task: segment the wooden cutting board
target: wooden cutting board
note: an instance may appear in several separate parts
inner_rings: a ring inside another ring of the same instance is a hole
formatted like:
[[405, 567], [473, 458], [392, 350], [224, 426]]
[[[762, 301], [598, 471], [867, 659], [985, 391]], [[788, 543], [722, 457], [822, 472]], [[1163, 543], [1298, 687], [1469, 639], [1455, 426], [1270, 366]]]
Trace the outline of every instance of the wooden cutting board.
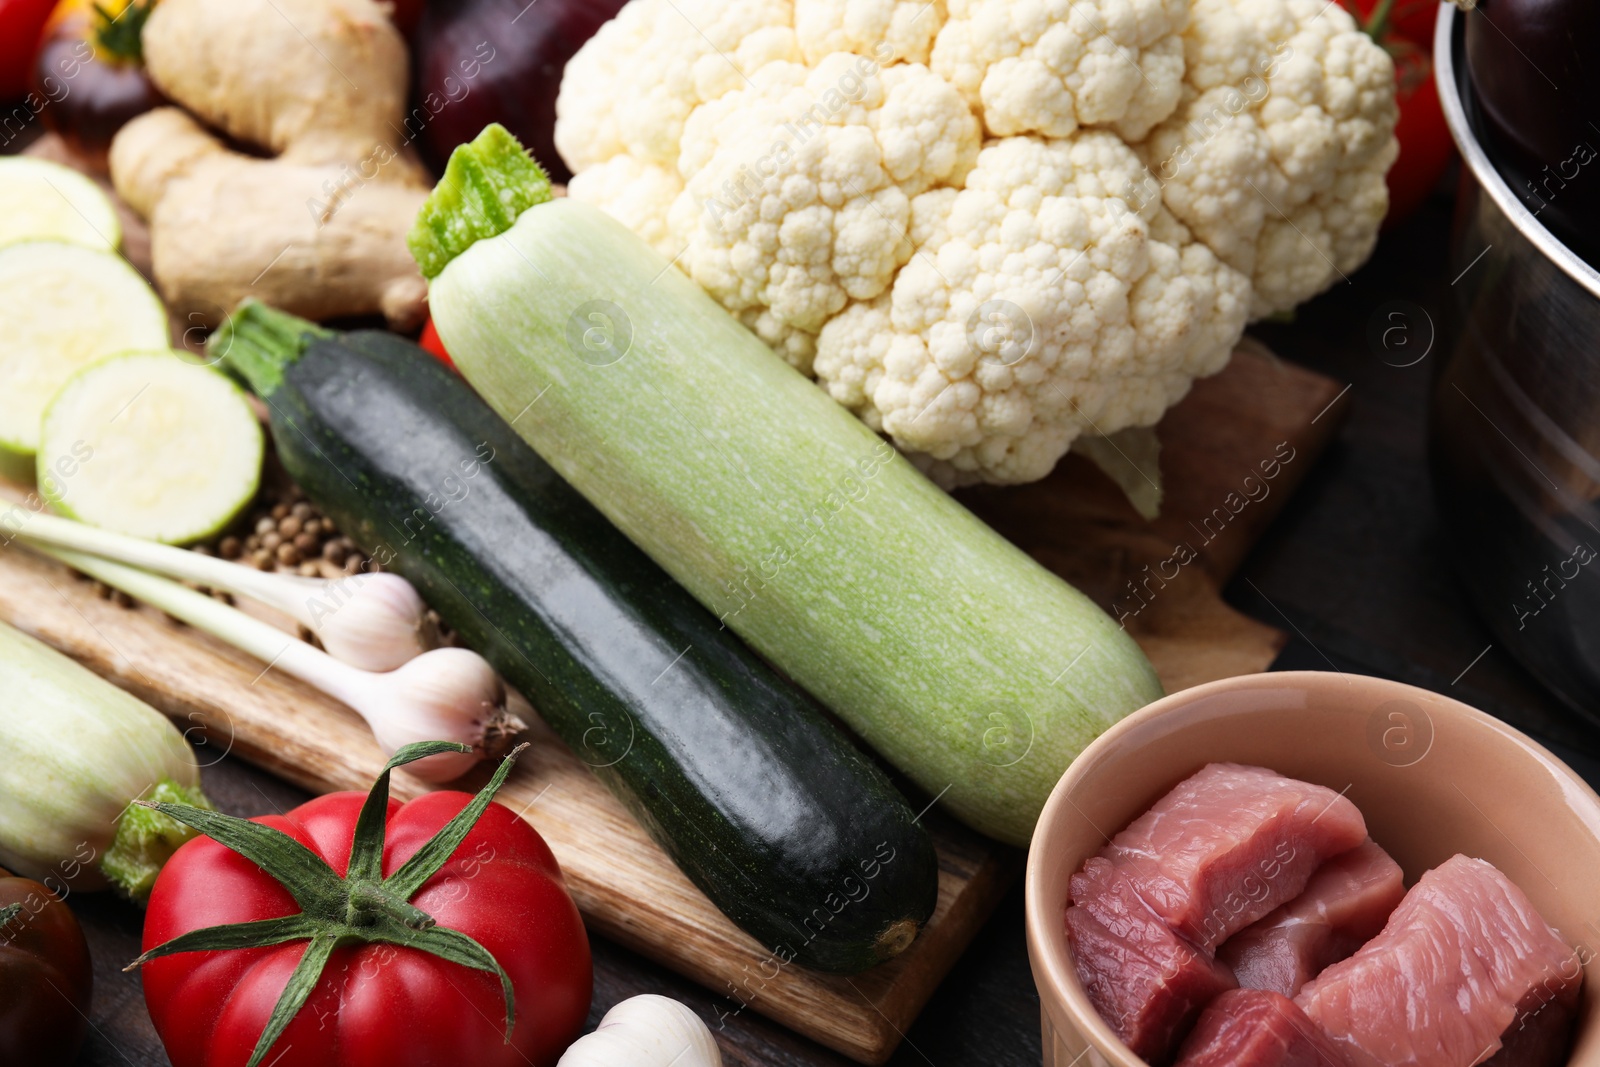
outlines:
[[[1281, 632], [1240, 615], [1223, 602], [1219, 590], [1327, 445], [1345, 410], [1341, 387], [1246, 342], [1225, 372], [1198, 385], [1161, 425], [1167, 499], [1161, 519], [1141, 521], [1111, 482], [1080, 457], [1070, 457], [1046, 481], [1021, 488], [968, 490], [962, 499], [997, 529], [1122, 618], [1154, 663], [1168, 690], [1266, 668], [1286, 640]], [[884, 1062], [1020, 869], [1021, 854], [982, 838], [933, 810], [925, 816], [939, 849], [940, 889], [936, 914], [911, 949], [892, 962], [848, 979], [773, 965], [769, 953], [721, 916], [572, 753], [539, 724], [533, 749], [519, 764], [499, 798], [530, 821], [551, 845], [590, 928], [706, 985], [724, 998], [718, 1016], [757, 1011], [865, 1064]], [[0, 549], [0, 618], [47, 641], [167, 713], [198, 746], [203, 763], [238, 755], [313, 791], [366, 788], [384, 761], [361, 720], [346, 707], [150, 609], [117, 607], [64, 567], [12, 546]], [[128, 214], [125, 251], [148, 276], [148, 239], [137, 219]], [[394, 792], [407, 799], [426, 787], [401, 771]]]

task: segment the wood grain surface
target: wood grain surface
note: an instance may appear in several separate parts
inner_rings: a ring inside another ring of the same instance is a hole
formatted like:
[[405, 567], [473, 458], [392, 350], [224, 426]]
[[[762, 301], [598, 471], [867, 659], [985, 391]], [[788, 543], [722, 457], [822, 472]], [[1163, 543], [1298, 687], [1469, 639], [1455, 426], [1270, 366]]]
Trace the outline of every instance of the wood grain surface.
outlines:
[[[1120, 617], [1150, 656], [1169, 692], [1208, 680], [1265, 669], [1285, 642], [1284, 634], [1232, 610], [1218, 592], [1327, 445], [1344, 412], [1341, 386], [1246, 342], [1225, 372], [1200, 384], [1162, 423], [1163, 471], [1169, 491], [1161, 519], [1141, 520], [1110, 481], [1080, 457], [1069, 457], [1049, 479], [1031, 486], [967, 491], [961, 498], [997, 529]], [[1020, 855], [966, 830], [933, 810], [927, 817], [940, 853], [940, 892], [936, 915], [910, 950], [896, 960], [850, 979], [820, 975], [792, 965], [772, 970], [769, 953], [733, 926], [696, 890], [580, 761], [542, 726], [500, 798], [527, 818], [551, 844], [590, 928], [700, 982], [737, 1010], [761, 1013], [865, 1064], [883, 1063], [1020, 870]], [[240, 756], [312, 791], [366, 788], [384, 761], [361, 720], [343, 705], [148, 608], [118, 608], [66, 569], [13, 545], [0, 550], [0, 618], [40, 637], [163, 710], [206, 752]], [[137, 219], [125, 214], [125, 253], [148, 275], [148, 239]], [[394, 792], [404, 798], [421, 792], [422, 784], [400, 771]], [[175, 342], [183, 338], [184, 323], [173, 323]], [[37, 154], [53, 155], [45, 138]]]

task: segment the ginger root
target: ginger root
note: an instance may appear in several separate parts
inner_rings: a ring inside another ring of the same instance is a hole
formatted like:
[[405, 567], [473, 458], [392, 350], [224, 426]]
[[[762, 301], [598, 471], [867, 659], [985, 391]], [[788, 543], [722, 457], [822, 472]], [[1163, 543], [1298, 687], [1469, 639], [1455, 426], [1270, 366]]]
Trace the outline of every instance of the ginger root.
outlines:
[[[382, 313], [396, 329], [416, 327], [426, 312], [426, 287], [403, 240], [431, 183], [400, 131], [407, 90], [406, 45], [374, 0], [163, 0], [151, 14], [142, 35], [146, 67], [153, 81], [177, 107], [148, 112], [121, 128], [110, 149], [111, 177], [118, 194], [150, 222], [155, 282], [175, 315], [191, 323], [214, 326], [247, 295], [310, 319]], [[274, 158], [260, 158], [233, 151], [201, 124], [260, 148]]]
[[[286, 162], [302, 164], [359, 163], [400, 139], [408, 85], [407, 51], [403, 38], [374, 0], [162, 0], [151, 13], [141, 35], [147, 74], [167, 98], [230, 137], [256, 145]], [[391, 148], [386, 178], [431, 184], [412, 159]]]
[[[425, 189], [406, 183], [376, 181], [345, 187], [349, 171], [344, 165], [301, 165], [251, 157], [229, 150], [180, 109], [167, 107], [145, 113], [124, 126], [113, 141], [110, 160], [113, 182], [120, 195], [151, 223], [153, 272], [172, 313], [191, 324], [215, 326], [247, 295], [311, 320], [381, 312], [397, 330], [419, 326], [426, 310], [426, 285], [406, 247], [404, 236], [427, 194]], [[343, 195], [328, 196], [329, 184]]]

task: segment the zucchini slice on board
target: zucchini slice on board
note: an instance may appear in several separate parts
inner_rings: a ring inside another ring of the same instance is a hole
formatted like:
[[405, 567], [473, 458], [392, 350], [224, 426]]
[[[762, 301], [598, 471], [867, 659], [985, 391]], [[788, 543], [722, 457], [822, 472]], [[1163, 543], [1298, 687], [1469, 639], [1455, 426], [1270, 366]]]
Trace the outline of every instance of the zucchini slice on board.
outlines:
[[56, 241], [31, 241], [0, 247], [0, 392], [0, 475], [18, 481], [32, 481], [43, 410], [67, 378], [85, 365], [118, 351], [166, 347], [169, 335], [166, 312], [154, 291], [132, 267], [114, 253]]
[[219, 533], [255, 497], [265, 448], [262, 429], [242, 390], [222, 374], [169, 350], [120, 353], [83, 368], [64, 384], [45, 412], [37, 468], [40, 490], [58, 512], [107, 529], [174, 544], [194, 542]]
[[6, 206], [0, 214], [0, 246], [27, 240], [57, 240], [109, 251], [117, 248], [121, 240], [120, 222], [108, 196], [88, 177], [67, 167], [44, 160], [21, 156], [0, 157], [0, 203]]
[[938, 868], [931, 838], [889, 780], [800, 691], [774, 673], [572, 489], [456, 376], [414, 344], [381, 332], [335, 335], [259, 305], [245, 304], [211, 340], [228, 364], [268, 400], [278, 456], [313, 501], [383, 566], [410, 579], [442, 617], [532, 701], [544, 719], [600, 777], [713, 903], [781, 960], [842, 974], [859, 971], [904, 950], [933, 911]]

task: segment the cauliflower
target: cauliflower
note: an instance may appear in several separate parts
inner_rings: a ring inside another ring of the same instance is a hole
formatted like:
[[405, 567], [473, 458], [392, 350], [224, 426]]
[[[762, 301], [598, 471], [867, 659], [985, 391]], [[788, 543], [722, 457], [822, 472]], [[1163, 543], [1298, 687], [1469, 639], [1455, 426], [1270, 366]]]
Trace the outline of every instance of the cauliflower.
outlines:
[[575, 173], [568, 192], [616, 216], [690, 276], [785, 359], [908, 454], [943, 485], [1041, 479], [1073, 444], [1154, 425], [1197, 379], [1223, 368], [1248, 319], [1291, 308], [1350, 272], [1369, 255], [1387, 205], [1383, 176], [1396, 154], [1393, 73], [1388, 57], [1327, 0], [633, 0], [569, 63], [558, 102], [557, 146]]
[[1392, 62], [1340, 7], [1321, 0], [1195, 0], [1184, 42], [1186, 68], [1182, 103], [1139, 147], [1167, 207], [1221, 258], [1253, 278], [1253, 318], [1291, 309], [1365, 262], [1388, 204], [1384, 176], [1399, 152], [1393, 133], [1397, 116]]
[[905, 449], [931, 458], [923, 467], [945, 485], [981, 480], [1023, 483], [1044, 477], [1080, 433], [1100, 434], [1154, 422], [1188, 390], [1191, 378], [1220, 371], [1243, 327], [1249, 299], [1248, 279], [1219, 261], [1154, 201], [1142, 217], [1116, 192], [1141, 174], [1140, 160], [1128, 146], [1109, 132], [1094, 132], [1070, 140], [1002, 139], [985, 148], [961, 192], [930, 205], [929, 237], [884, 299], [853, 305], [823, 327], [815, 370], [831, 394]]
[[[979, 150], [979, 124], [955, 89], [920, 65], [893, 66], [866, 79], [863, 57], [835, 52], [813, 68], [780, 61], [757, 71], [750, 84], [696, 110], [685, 127], [679, 169], [687, 176], [686, 193], [675, 200], [668, 214], [668, 229], [685, 247], [680, 261], [693, 279], [735, 313], [766, 312], [754, 326], [768, 343], [792, 337], [783, 350], [800, 369], [807, 371], [812, 337], [851, 300], [869, 300], [886, 291], [912, 251], [908, 233], [911, 198], [936, 185], [961, 181]], [[581, 184], [577, 196], [604, 195]]]
[[938, 37], [932, 59], [932, 68], [956, 85], [982, 117], [988, 132], [998, 135], [1034, 132], [1063, 138], [1082, 125], [1110, 125], [1126, 139], [1139, 139], [1173, 111], [1180, 97], [1184, 64], [1182, 32], [1188, 18], [1188, 0], [951, 0], [949, 21]]

